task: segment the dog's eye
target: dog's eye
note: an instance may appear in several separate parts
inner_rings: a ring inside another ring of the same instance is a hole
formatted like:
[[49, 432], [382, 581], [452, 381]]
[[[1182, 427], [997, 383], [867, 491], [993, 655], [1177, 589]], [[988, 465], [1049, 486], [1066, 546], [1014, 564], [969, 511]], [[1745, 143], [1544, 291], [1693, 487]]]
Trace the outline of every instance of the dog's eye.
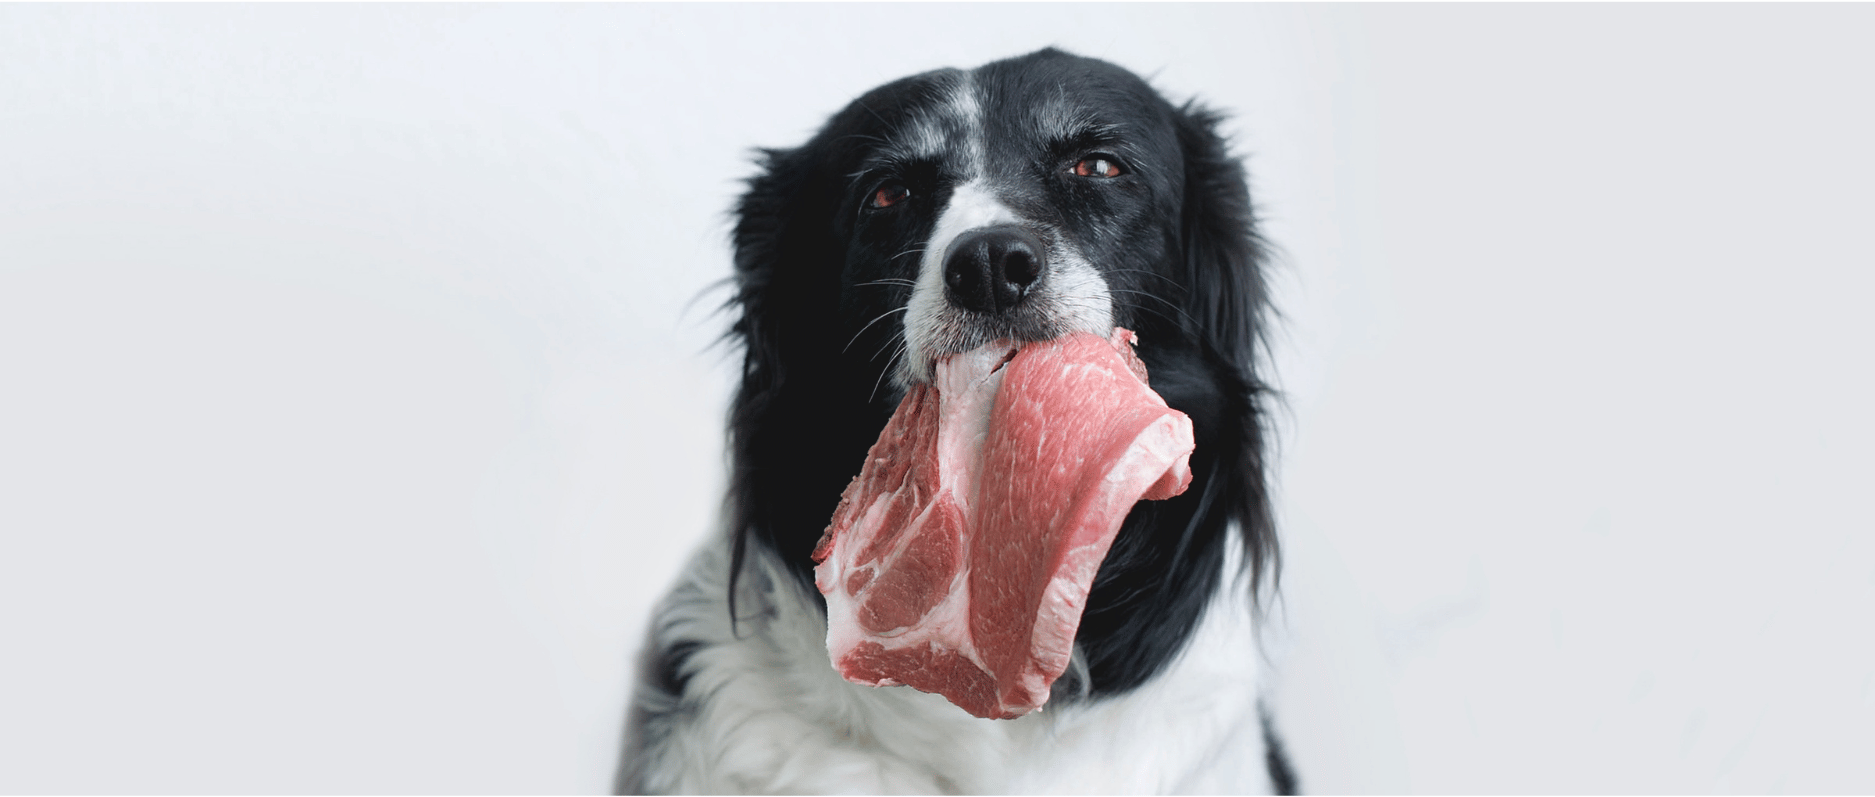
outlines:
[[886, 208], [897, 204], [909, 197], [910, 193], [908, 189], [901, 185], [893, 183], [889, 183], [880, 187], [871, 195], [870, 205], [875, 208]]
[[1120, 176], [1123, 172], [1117, 161], [1104, 156], [1091, 156], [1081, 160], [1074, 165], [1071, 171], [1074, 175], [1083, 177], [1110, 178]]

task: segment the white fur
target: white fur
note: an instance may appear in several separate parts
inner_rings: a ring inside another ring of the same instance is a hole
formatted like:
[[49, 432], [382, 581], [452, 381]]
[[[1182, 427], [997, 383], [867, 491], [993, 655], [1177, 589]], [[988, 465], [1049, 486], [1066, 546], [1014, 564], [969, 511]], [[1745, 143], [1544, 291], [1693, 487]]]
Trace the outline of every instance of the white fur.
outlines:
[[983, 111], [974, 76], [966, 72], [951, 97], [951, 106], [954, 112], [964, 123], [964, 129], [968, 131], [965, 144], [969, 160], [967, 166], [972, 177], [979, 176], [987, 162], [983, 133]]
[[[661, 611], [654, 646], [688, 639], [704, 643], [687, 661], [688, 694], [708, 696], [679, 718], [643, 761], [643, 786], [653, 792], [730, 793], [1270, 793], [1257, 708], [1258, 652], [1243, 585], [1221, 590], [1186, 650], [1158, 677], [1124, 696], [1045, 708], [1013, 721], [972, 718], [941, 697], [901, 687], [874, 688], [845, 683], [833, 669], [825, 651], [825, 623], [798, 581], [783, 576], [765, 553], [752, 554], [738, 597], [740, 637], [731, 631], [726, 608], [727, 544], [715, 542], [698, 553]], [[1237, 573], [1234, 555], [1225, 572]]]

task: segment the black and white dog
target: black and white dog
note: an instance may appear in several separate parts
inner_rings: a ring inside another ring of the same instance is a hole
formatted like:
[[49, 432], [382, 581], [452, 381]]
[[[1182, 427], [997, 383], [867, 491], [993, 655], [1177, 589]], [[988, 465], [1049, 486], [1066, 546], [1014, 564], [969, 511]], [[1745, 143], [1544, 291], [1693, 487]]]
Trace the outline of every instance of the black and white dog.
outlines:
[[[1290, 792], [1296, 783], [1260, 705], [1256, 596], [1275, 569], [1276, 545], [1267, 498], [1257, 356], [1264, 307], [1263, 258], [1242, 169], [1216, 132], [1218, 116], [1194, 106], [1174, 107], [1134, 74], [1111, 64], [1049, 49], [967, 71], [941, 70], [902, 79], [862, 95], [801, 148], [768, 151], [737, 211], [733, 337], [747, 352], [730, 422], [734, 468], [727, 530], [703, 548], [656, 614], [642, 663], [617, 787], [624, 792]], [[1175, 499], [1137, 504], [1101, 566], [1085, 605], [1069, 672], [1056, 682], [1046, 709], [1014, 720], [976, 719], [935, 694], [845, 683], [828, 661], [824, 602], [814, 586], [811, 555], [846, 487], [909, 385], [929, 377], [934, 360], [995, 339], [1040, 340], [1083, 330], [1105, 335], [1116, 325], [1136, 330], [1152, 388], [1194, 422], [1193, 487]]]

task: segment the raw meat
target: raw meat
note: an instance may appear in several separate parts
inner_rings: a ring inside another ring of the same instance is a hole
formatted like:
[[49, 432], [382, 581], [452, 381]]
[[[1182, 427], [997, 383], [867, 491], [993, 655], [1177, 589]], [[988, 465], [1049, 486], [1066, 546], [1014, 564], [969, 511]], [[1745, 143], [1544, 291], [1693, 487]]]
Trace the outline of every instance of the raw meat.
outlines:
[[1191, 422], [1147, 387], [1145, 367], [1132, 351], [1133, 332], [1116, 328], [1111, 340], [1083, 333], [1019, 347], [1004, 340], [939, 362], [933, 383], [912, 386], [847, 490], [815, 554], [817, 586], [827, 597], [829, 655], [846, 680], [877, 686], [906, 685], [943, 696], [979, 718], [1015, 718], [1041, 706], [1066, 666], [1091, 582], [1129, 509], [1140, 499], [1165, 499], [1183, 493], [1191, 479], [1188, 460], [1194, 445]]

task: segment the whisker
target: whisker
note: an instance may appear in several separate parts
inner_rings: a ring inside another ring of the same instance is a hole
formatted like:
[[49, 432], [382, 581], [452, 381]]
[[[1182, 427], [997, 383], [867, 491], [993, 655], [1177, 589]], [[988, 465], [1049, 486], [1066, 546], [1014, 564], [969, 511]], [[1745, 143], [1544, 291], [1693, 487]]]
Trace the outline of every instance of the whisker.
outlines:
[[899, 278], [887, 278], [868, 282], [855, 284], [855, 287], [860, 287], [882, 285], [903, 285], [909, 287], [916, 287], [916, 283], [911, 280]]
[[[1135, 295], [1155, 300], [1176, 312], [1181, 317], [1195, 327], [1198, 325], [1196, 319], [1184, 311], [1185, 310], [1172, 302], [1149, 292], [1127, 289], [1109, 287], [1109, 291], [1115, 293]], [[1168, 321], [1175, 320], [1161, 313], [1156, 313]], [[1149, 309], [1141, 304], [1140, 309]]]
[[886, 119], [864, 103], [856, 100], [853, 104], [861, 108], [869, 113], [883, 125], [890, 127], [890, 123]]
[[1176, 307], [1172, 302], [1162, 297], [1147, 291], [1133, 289], [1109, 287], [1108, 291], [1114, 293], [1136, 295], [1152, 299], [1168, 305]]
[[904, 345], [906, 342], [904, 338], [900, 336], [888, 336], [867, 360], [867, 362], [875, 362], [880, 355], [885, 353], [887, 349], [895, 345]]
[[895, 313], [908, 311], [908, 306], [893, 309], [881, 314], [870, 321], [858, 331], [843, 349], [842, 351], [843, 355], [863, 333], [873, 325]]
[[1136, 307], [1139, 311], [1151, 314], [1161, 318], [1169, 322], [1176, 323], [1176, 320], [1162, 312], [1147, 306], [1142, 306]]
[[1177, 286], [1179, 282], [1171, 277], [1148, 270], [1133, 268], [1117, 268], [1110, 270], [1114, 273], [1131, 273], [1142, 274], [1160, 279], [1172, 285]]
[[892, 372], [900, 358], [908, 352], [908, 345], [901, 342], [897, 350], [877, 379], [868, 399], [868, 404], [876, 398], [877, 392], [886, 375]]

